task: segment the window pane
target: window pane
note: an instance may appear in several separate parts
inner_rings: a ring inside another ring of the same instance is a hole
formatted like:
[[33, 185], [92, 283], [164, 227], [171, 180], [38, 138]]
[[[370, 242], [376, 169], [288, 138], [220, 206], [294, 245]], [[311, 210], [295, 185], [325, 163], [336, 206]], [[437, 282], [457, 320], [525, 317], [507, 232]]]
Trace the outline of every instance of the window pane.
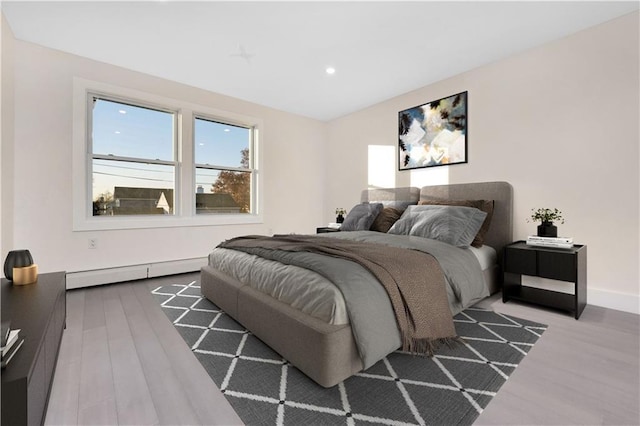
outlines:
[[93, 169], [93, 216], [110, 215], [136, 215], [159, 214], [174, 214], [174, 205], [175, 171], [173, 166], [109, 160], [94, 159], [92, 163]]
[[195, 121], [195, 162], [198, 164], [239, 168], [237, 167], [250, 168], [249, 157], [249, 153], [252, 129], [196, 118]]
[[196, 168], [196, 214], [209, 213], [251, 213], [251, 172], [222, 171], [200, 168]]
[[92, 135], [93, 153], [96, 154], [170, 161], [174, 161], [174, 114], [167, 112], [96, 98], [94, 102], [92, 121]]

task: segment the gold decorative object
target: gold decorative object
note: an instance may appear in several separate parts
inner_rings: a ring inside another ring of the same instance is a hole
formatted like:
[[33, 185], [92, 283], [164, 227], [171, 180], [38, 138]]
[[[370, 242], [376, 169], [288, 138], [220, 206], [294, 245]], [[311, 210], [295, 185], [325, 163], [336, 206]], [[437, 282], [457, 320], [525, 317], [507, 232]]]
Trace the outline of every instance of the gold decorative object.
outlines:
[[33, 264], [25, 267], [13, 267], [13, 285], [22, 285], [31, 284], [37, 282], [38, 270], [37, 264]]

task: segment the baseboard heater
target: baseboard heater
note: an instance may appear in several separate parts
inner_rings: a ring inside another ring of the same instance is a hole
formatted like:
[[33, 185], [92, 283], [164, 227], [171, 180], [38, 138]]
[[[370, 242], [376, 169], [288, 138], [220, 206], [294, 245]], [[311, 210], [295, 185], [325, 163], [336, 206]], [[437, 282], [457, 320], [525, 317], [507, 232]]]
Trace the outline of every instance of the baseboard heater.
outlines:
[[142, 279], [192, 272], [199, 271], [201, 267], [207, 265], [207, 257], [195, 258], [127, 266], [75, 272], [68, 272], [66, 276], [66, 286], [67, 290], [71, 289]]

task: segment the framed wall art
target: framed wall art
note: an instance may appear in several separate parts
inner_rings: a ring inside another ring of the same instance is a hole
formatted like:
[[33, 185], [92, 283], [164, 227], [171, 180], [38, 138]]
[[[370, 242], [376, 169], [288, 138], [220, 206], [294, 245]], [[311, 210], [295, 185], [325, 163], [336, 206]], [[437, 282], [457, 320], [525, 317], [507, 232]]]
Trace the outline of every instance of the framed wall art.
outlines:
[[399, 128], [399, 170], [405, 170], [456, 164], [467, 163], [467, 91], [433, 101], [399, 112], [398, 120]]

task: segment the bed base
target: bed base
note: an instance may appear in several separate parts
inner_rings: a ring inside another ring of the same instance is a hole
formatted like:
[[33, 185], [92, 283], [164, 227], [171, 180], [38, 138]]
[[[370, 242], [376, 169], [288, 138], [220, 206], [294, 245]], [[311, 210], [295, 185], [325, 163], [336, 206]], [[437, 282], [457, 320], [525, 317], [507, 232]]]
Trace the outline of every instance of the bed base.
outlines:
[[331, 325], [303, 313], [271, 297], [253, 289], [235, 279], [209, 266], [201, 268], [201, 291], [204, 296], [223, 310], [314, 381], [326, 388], [332, 387], [361, 370], [363, 366], [356, 347], [350, 325]]

